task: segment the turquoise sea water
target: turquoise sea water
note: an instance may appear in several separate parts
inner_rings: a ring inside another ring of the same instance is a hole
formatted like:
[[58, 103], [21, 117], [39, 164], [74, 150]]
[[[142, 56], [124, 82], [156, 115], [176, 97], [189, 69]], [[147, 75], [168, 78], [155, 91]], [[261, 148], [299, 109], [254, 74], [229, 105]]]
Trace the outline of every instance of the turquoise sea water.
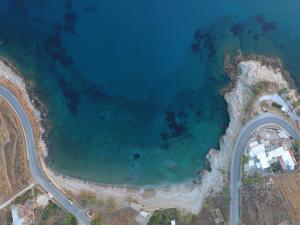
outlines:
[[300, 3], [295, 0], [255, 0], [251, 1], [237, 0], [184, 0], [123, 1], [111, 0], [57, 0], [53, 1], [39, 0], [0, 0], [0, 54], [14, 62], [27, 78], [35, 82], [37, 95], [46, 104], [48, 111], [47, 119], [51, 125], [48, 138], [49, 156], [47, 160], [50, 166], [64, 174], [99, 182], [121, 184], [152, 185], [197, 180], [199, 171], [205, 167], [205, 155], [210, 148], [218, 147], [218, 142], [228, 123], [225, 102], [218, 92], [228, 81], [223, 71], [223, 58], [226, 53], [234, 54], [239, 48], [245, 53], [258, 53], [281, 57], [285, 65], [298, 84], [300, 84], [300, 52]]

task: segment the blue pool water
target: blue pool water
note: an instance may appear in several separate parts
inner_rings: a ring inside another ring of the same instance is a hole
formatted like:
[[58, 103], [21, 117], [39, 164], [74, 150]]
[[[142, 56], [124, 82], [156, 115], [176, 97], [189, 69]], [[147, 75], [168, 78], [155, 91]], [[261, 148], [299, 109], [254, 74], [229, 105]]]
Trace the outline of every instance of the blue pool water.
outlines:
[[197, 180], [199, 171], [206, 166], [204, 158], [209, 148], [218, 148], [218, 141], [228, 125], [228, 116], [226, 112], [226, 104], [219, 91], [228, 81], [223, 71], [223, 58], [225, 53], [234, 54], [239, 48], [245, 53], [258, 53], [280, 57], [298, 85], [300, 82], [299, 65], [300, 31], [300, 3], [296, 0], [265, 0], [246, 1], [242, 0], [223, 1], [193, 0], [156, 0], [150, 1], [134, 0], [128, 1], [106, 0], [57, 0], [53, 1], [39, 0], [0, 0], [0, 44], [0, 55], [8, 58], [23, 72], [24, 76], [36, 84], [35, 92], [48, 109], [47, 120], [49, 124], [48, 141], [49, 151], [48, 164], [57, 171], [76, 177], [104, 183], [145, 185], [152, 185]]

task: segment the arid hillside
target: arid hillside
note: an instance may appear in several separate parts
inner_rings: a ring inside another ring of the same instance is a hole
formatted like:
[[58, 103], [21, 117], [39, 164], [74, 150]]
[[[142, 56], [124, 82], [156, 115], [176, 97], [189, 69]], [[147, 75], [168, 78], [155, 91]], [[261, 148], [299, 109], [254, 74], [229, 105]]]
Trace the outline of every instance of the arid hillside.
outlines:
[[15, 113], [4, 99], [0, 96], [0, 191], [0, 204], [4, 202], [8, 198], [19, 191], [23, 188], [27, 187], [31, 181], [30, 176], [28, 170], [28, 163], [26, 154], [25, 141], [22, 128], [20, 123]]

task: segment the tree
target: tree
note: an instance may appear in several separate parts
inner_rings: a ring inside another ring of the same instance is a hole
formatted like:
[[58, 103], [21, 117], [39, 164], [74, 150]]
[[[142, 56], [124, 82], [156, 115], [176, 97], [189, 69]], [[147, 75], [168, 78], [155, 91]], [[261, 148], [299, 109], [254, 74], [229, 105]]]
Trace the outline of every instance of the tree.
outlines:
[[101, 215], [102, 214], [97, 214], [91, 222], [91, 225], [103, 225], [103, 219]]
[[249, 157], [246, 155], [242, 155], [242, 163], [243, 165], [248, 163], [249, 161]]
[[70, 214], [68, 214], [64, 219], [64, 220], [63, 224], [66, 225], [77, 225], [77, 222], [74, 216]]
[[179, 211], [175, 208], [169, 208], [171, 209], [157, 210], [155, 211], [151, 217], [148, 223], [148, 225], [167, 225], [171, 224], [171, 221], [174, 220], [178, 220], [179, 216]]
[[276, 161], [278, 162], [273, 162], [275, 163], [271, 164], [271, 168], [274, 173], [276, 173], [280, 171], [281, 170], [281, 166], [279, 161]]

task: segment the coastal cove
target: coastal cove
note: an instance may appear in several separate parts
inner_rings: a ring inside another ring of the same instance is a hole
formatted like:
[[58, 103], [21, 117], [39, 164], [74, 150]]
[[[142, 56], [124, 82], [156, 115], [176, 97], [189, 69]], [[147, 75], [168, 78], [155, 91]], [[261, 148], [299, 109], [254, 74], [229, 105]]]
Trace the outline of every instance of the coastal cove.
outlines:
[[[226, 54], [234, 54], [241, 49], [243, 53], [259, 53], [271, 56], [279, 56], [298, 86], [300, 78], [298, 62], [300, 57], [296, 50], [291, 53], [291, 49], [298, 48], [300, 41], [297, 27], [286, 27], [284, 14], [288, 11], [297, 20], [296, 9], [292, 9], [293, 1], [287, 3], [278, 17], [279, 1], [266, 8], [271, 2], [265, 1], [259, 9], [251, 7], [251, 3], [236, 2], [234, 6], [221, 7], [223, 11], [213, 10], [211, 3], [190, 1], [182, 5], [178, 2], [166, 5], [156, 2], [144, 4], [135, 2], [116, 6], [105, 1], [98, 3], [93, 1], [83, 4], [78, 1], [57, 1], [50, 3], [26, 0], [21, 3], [3, 3], [0, 14], [8, 19], [8, 23], [0, 26], [6, 33], [0, 35], [0, 54], [18, 68], [28, 83], [28, 92], [33, 98], [40, 99], [44, 106], [42, 112], [48, 150], [47, 163], [53, 170], [68, 176], [100, 183], [146, 186], [169, 185], [180, 183], [188, 184], [204, 182], [199, 175], [206, 166], [205, 157], [209, 149], [219, 147], [219, 140], [227, 128], [229, 121], [226, 102], [219, 92], [229, 81], [224, 72], [224, 58]], [[153, 12], [160, 22], [160, 26], [153, 22]], [[22, 20], [9, 17], [13, 13], [18, 15]], [[50, 14], [54, 9], [58, 20]], [[199, 195], [197, 189], [192, 189]]]
[[[264, 82], [274, 83], [277, 89], [290, 86], [285, 79], [287, 79], [287, 73], [283, 68], [279, 59], [267, 58], [263, 56], [250, 55], [246, 58], [239, 54], [236, 60], [232, 59], [232, 64], [226, 64], [227, 69], [231, 67], [230, 73], [232, 80], [232, 86], [225, 94], [225, 99], [228, 105], [228, 110], [230, 117], [230, 122], [225, 134], [220, 141], [220, 151], [214, 150], [210, 150], [207, 158], [211, 166], [211, 172], [205, 171], [201, 173], [201, 184], [175, 184], [153, 188], [149, 187], [135, 187], [127, 185], [123, 186], [119, 185], [102, 185], [65, 176], [54, 171], [46, 165], [44, 160], [45, 146], [42, 137], [44, 131], [41, 125], [41, 114], [35, 107], [35, 100], [29, 97], [28, 92], [25, 87], [25, 83], [19, 72], [7, 61], [0, 61], [0, 83], [11, 90], [21, 103], [32, 124], [37, 147], [43, 172], [50, 181], [57, 187], [75, 198], [83, 192], [95, 193], [99, 197], [106, 199], [113, 197], [118, 207], [128, 204], [129, 199], [133, 199], [145, 209], [151, 211], [160, 208], [167, 208], [174, 207], [187, 212], [198, 213], [202, 206], [204, 199], [210, 194], [219, 192], [224, 186], [228, 182], [230, 162], [232, 155], [233, 146], [245, 119], [247, 119], [249, 111], [246, 110], [248, 104], [252, 102], [253, 94], [251, 90], [254, 86]], [[255, 110], [249, 112], [253, 113], [249, 118], [257, 116]]]

